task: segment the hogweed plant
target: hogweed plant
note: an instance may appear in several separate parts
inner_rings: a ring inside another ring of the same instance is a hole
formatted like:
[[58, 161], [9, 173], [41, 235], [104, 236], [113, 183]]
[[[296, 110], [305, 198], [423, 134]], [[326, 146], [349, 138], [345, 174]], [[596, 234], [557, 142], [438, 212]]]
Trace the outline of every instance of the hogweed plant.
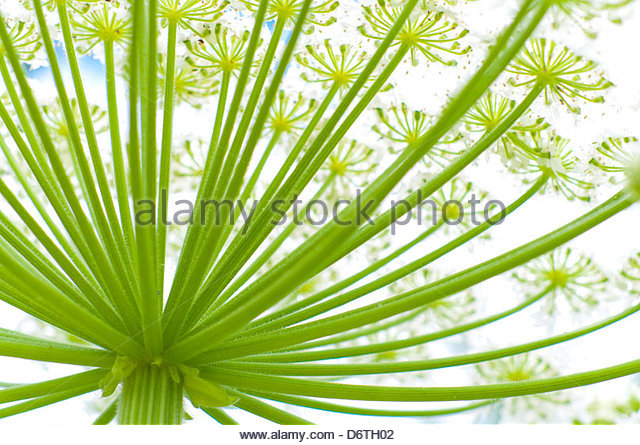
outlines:
[[[465, 10], [483, 2], [448, 1], [176, 0], [22, 0], [2, 3], [0, 22], [1, 128], [0, 299], [40, 322], [34, 335], [0, 328], [0, 356], [78, 366], [77, 373], [37, 383], [6, 383], [0, 391], [0, 417], [9, 417], [100, 390], [105, 401], [96, 424], [181, 424], [199, 409], [221, 424], [233, 424], [240, 410], [280, 424], [307, 424], [327, 412], [366, 416], [425, 418], [494, 409], [546, 414], [547, 404], [568, 404], [564, 390], [640, 373], [640, 359], [576, 373], [564, 373], [544, 360], [544, 349], [596, 332], [639, 312], [640, 271], [637, 254], [612, 277], [587, 256], [563, 245], [629, 208], [640, 198], [640, 154], [636, 134], [608, 134], [588, 145], [575, 144], [541, 109], [590, 121], [603, 101], [613, 86], [599, 66], [558, 41], [558, 30], [578, 25], [593, 40], [595, 23], [624, 17], [633, 2], [526, 0], [499, 5], [512, 18], [482, 37], [465, 22]], [[623, 297], [625, 309], [606, 318], [530, 342], [434, 357], [432, 342], [449, 339], [459, 343], [485, 326], [502, 323], [529, 309], [543, 306], [542, 317], [568, 310], [584, 315], [617, 292]], [[525, 244], [466, 268], [449, 261], [447, 271], [432, 265], [479, 240], [486, 247], [514, 213], [541, 195], [585, 202], [588, 212]], [[498, 161], [497, 173], [524, 186], [521, 195], [506, 203], [481, 191], [470, 177], [486, 158]], [[434, 97], [424, 109], [400, 92], [405, 74], [437, 72], [459, 84], [450, 89], [426, 82], [419, 86]], [[453, 386], [436, 385], [430, 371], [465, 366], [476, 379]], [[510, 295], [477, 295], [477, 287], [499, 275], [512, 276]], [[104, 92], [97, 94], [83, 62], [98, 58]], [[481, 312], [483, 298], [500, 299], [509, 304], [497, 312]], [[40, 64], [52, 75], [49, 87], [31, 75]], [[408, 220], [422, 216], [424, 220], [409, 239], [392, 235], [409, 233]], [[595, 191], [616, 189], [599, 204]]]

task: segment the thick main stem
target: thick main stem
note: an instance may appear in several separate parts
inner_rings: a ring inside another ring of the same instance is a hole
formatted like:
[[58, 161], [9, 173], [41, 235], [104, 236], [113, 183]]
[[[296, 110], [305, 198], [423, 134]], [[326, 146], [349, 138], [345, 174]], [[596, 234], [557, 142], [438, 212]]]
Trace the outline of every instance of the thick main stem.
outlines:
[[168, 369], [159, 366], [149, 365], [141, 365], [124, 381], [119, 411], [119, 423], [123, 425], [180, 425], [184, 416], [183, 399], [183, 388], [181, 384], [173, 381]]

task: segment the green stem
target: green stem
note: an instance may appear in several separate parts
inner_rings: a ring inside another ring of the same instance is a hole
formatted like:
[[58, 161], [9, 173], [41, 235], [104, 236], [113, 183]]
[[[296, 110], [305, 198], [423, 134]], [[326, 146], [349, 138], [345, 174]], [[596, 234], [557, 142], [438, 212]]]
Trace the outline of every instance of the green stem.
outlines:
[[80, 171], [79, 177], [86, 192], [87, 199], [98, 229], [117, 275], [129, 293], [135, 294], [138, 290], [134, 279], [133, 264], [127, 248], [114, 204], [104, 165], [98, 144], [77, 58], [65, 2], [60, 2], [57, 8], [70, 70], [92, 163], [93, 173], [86, 157], [78, 126], [64, 84], [54, 48], [42, 10], [41, 0], [36, 0], [34, 4], [43, 40], [47, 53], [63, 113], [69, 130], [70, 148], [72, 148]]
[[227, 414], [223, 409], [217, 408], [201, 408], [205, 413], [217, 421], [220, 425], [238, 425], [240, 424]]
[[0, 247], [0, 265], [8, 272], [0, 280], [0, 284], [5, 283], [9, 303], [58, 327], [104, 348], [125, 351], [136, 357], [141, 351], [137, 343], [89, 310], [75, 303], [48, 282], [42, 278], [39, 271], [13, 252]]
[[94, 382], [63, 391], [57, 392], [33, 399], [23, 403], [13, 405], [9, 407], [0, 410], [0, 418], [4, 418], [31, 411], [63, 401], [98, 390], [99, 388], [99, 382]]
[[300, 301], [294, 303], [265, 317], [259, 319], [248, 325], [242, 332], [241, 336], [246, 336], [261, 332], [271, 330], [277, 319], [279, 325], [283, 318], [301, 310], [326, 298], [348, 287], [383, 267], [403, 254], [430, 236], [445, 224], [441, 221], [435, 225], [426, 230], [414, 239], [383, 258], [374, 262], [363, 270], [308, 297]]
[[[218, 314], [221, 321], [210, 327], [211, 330], [220, 329], [216, 337], [222, 339], [229, 334], [228, 329], [238, 329], [241, 325], [275, 304], [301, 283], [310, 278], [340, 258], [335, 255], [327, 262], [325, 252], [330, 252], [333, 246], [339, 245], [355, 231], [357, 225], [340, 226], [333, 220], [317, 232], [278, 265], [262, 276], [231, 302], [219, 309]], [[399, 182], [406, 173], [455, 123], [483, 93], [514, 56], [545, 15], [548, 6], [545, 2], [534, 12], [524, 28], [505, 51], [497, 55], [495, 60], [487, 60], [480, 71], [470, 82], [456, 99], [448, 108], [421, 143], [412, 146], [395, 161], [362, 195], [362, 202], [373, 203], [370, 210], [374, 210]], [[359, 202], [354, 202], [340, 213], [340, 221], [356, 221], [359, 214]], [[333, 135], [325, 148], [330, 147], [341, 139], [346, 129], [341, 126], [338, 132]], [[313, 174], [318, 165], [312, 165], [303, 176], [302, 182], [308, 181]], [[327, 157], [328, 152], [318, 158]], [[227, 271], [222, 271], [222, 277]], [[206, 285], [203, 292], [207, 292]]]
[[[287, 174], [319, 123], [335, 96], [339, 90], [339, 84], [334, 84], [328, 92], [309, 123], [289, 154], [283, 165], [269, 185], [263, 196], [261, 197], [260, 202], [272, 202], [273, 199], [278, 189], [282, 184]], [[249, 271], [257, 272], [260, 266], [266, 262], [293, 231], [295, 227], [291, 226], [285, 230], [286, 234], [279, 235], [245, 272], [225, 291], [224, 295], [220, 296], [219, 300], [224, 302], [231, 295], [230, 290], [234, 288], [236, 284], [241, 285], [245, 283], [253, 274], [249, 275]], [[225, 253], [225, 259], [229, 252], [235, 251], [238, 243], [242, 237], [236, 237], [231, 243]], [[217, 299], [212, 310], [217, 308], [218, 301]], [[240, 230], [244, 231], [249, 228], [246, 226]], [[233, 292], [240, 288], [238, 286]], [[328, 186], [327, 182], [323, 186]]]
[[[233, 347], [224, 351], [225, 345], [212, 348], [196, 340], [199, 336], [207, 337], [208, 328], [192, 336], [189, 341], [184, 343], [179, 355], [184, 356], [195, 356], [198, 350], [202, 353], [208, 349], [209, 353], [203, 354], [200, 360], [221, 360], [229, 355], [236, 357], [272, 350], [341, 332], [381, 320], [403, 312], [409, 311], [450, 295], [463, 291], [481, 282], [519, 266], [571, 240], [627, 208], [635, 201], [625, 192], [620, 192], [605, 203], [570, 223], [536, 240], [476, 266], [425, 286], [389, 299], [335, 316], [280, 331], [277, 335], [273, 335], [273, 342], [262, 337], [259, 345], [249, 340], [244, 341], [253, 344], [245, 349], [241, 342], [234, 343]], [[172, 355], [173, 351], [169, 350], [168, 354]], [[186, 349], [184, 344], [190, 344]]]
[[[341, 227], [331, 223], [326, 225], [292, 254], [250, 286], [229, 304], [219, 309], [218, 318], [230, 316], [242, 306], [243, 318], [257, 315], [283, 298], [297, 285], [311, 277], [329, 264], [318, 260], [311, 252], [324, 256], [324, 251], [342, 243], [355, 227]], [[507, 49], [502, 52], [494, 50], [465, 89], [465, 93], [456, 97], [459, 107], [451, 105], [425, 138], [418, 144], [406, 151], [409, 155], [401, 155], [391, 167], [367, 189], [363, 197], [365, 202], [373, 201], [377, 206], [404, 175], [419, 159], [418, 152], [423, 154], [437, 142], [480, 96], [515, 55], [536, 27], [549, 7], [545, 2], [535, 12]], [[258, 216], [253, 226], [264, 233], [257, 237], [251, 231], [242, 241], [248, 244], [253, 243], [251, 247], [243, 246], [236, 252], [227, 252], [226, 257], [232, 269], [215, 271], [201, 290], [199, 300], [206, 300], [206, 294], [210, 293], [209, 299], [214, 299], [227, 283], [218, 277], [233, 277], [269, 233], [270, 228], [266, 221], [260, 221]], [[378, 92], [372, 87], [329, 141], [308, 168], [304, 160], [300, 162], [303, 172], [291, 175], [300, 190], [308, 183], [323, 162], [373, 96], [367, 97], [370, 93]], [[500, 45], [506, 45], [517, 25], [529, 12], [529, 1], [521, 10], [511, 26], [499, 39]], [[357, 217], [358, 205], [352, 204], [342, 212], [341, 220], [354, 221]], [[410, 11], [413, 4], [409, 2], [392, 28], [397, 31]], [[315, 141], [320, 141], [318, 148], [325, 142], [322, 131]], [[384, 72], [390, 74], [394, 67], [392, 61]], [[226, 328], [224, 320], [218, 324], [221, 331]], [[409, 49], [403, 44], [398, 54]], [[290, 197], [283, 195], [283, 202], [289, 202]], [[384, 42], [396, 35], [390, 32]], [[240, 324], [236, 319], [233, 325], [238, 329]], [[312, 146], [307, 154], [316, 152]], [[250, 305], [245, 301], [249, 298], [253, 301]], [[222, 339], [219, 334], [215, 337]]]
[[[550, 290], [546, 290], [528, 299], [506, 311], [474, 321], [436, 332], [416, 336], [406, 339], [331, 349], [330, 350], [291, 352], [274, 353], [260, 356], [253, 356], [247, 359], [260, 361], [285, 363], [315, 361], [350, 357], [394, 351], [419, 345], [467, 332], [505, 318], [514, 314], [528, 307], [548, 295]], [[306, 344], [305, 349], [315, 348], [323, 345], [316, 342]], [[333, 336], [328, 339], [333, 339], [332, 344], [336, 344], [345, 340]]]
[[[78, 260], [78, 253], [54, 221], [35, 191], [27, 179], [26, 175], [22, 168], [6, 145], [4, 139], [0, 137], [0, 142], [3, 151], [12, 170], [49, 229], [60, 244], [67, 252], [69, 256]], [[0, 72], [15, 111], [18, 116], [21, 127], [27, 136], [30, 146], [42, 155], [42, 150], [34, 133], [30, 122], [21, 103], [12, 78], [11, 77], [4, 57], [0, 57]], [[77, 261], [77, 263], [82, 263], [82, 261]]]
[[390, 417], [432, 417], [450, 415], [469, 411], [487, 406], [495, 402], [493, 401], [485, 401], [455, 408], [432, 410], [403, 410], [377, 409], [345, 406], [307, 398], [269, 392], [247, 391], [250, 394], [275, 401], [303, 407], [326, 411], [356, 415]]
[[31, 360], [104, 368], [108, 369], [113, 365], [115, 357], [112, 353], [104, 350], [61, 343], [42, 339], [24, 334], [3, 329], [0, 329], [0, 356], [21, 358]]
[[[278, 249], [288, 238], [298, 226], [293, 220], [267, 247], [251, 265], [234, 281], [216, 301], [212, 311], [216, 309], [220, 305], [225, 302], [244, 284], [273, 256]], [[333, 179], [333, 177], [329, 176], [310, 201], [313, 201], [320, 198]]]
[[156, 243], [158, 256], [157, 264], [158, 266], [157, 287], [162, 290], [164, 286], [164, 276], [166, 249], [167, 226], [164, 222], [166, 218], [169, 195], [169, 189], [173, 122], [175, 96], [174, 92], [175, 84], [176, 53], [177, 35], [177, 22], [170, 20], [168, 26], [168, 37], [165, 82], [163, 125], [161, 147], [160, 164], [159, 185], [158, 194], [160, 201], [158, 206]]
[[[142, 36], [139, 29], [133, 34], [137, 37], [133, 44], [139, 44], [141, 49], [141, 75], [140, 96], [142, 137], [141, 142], [141, 200], [133, 205], [137, 215], [140, 209], [146, 205], [152, 205], [153, 210], [157, 208], [157, 152], [156, 139], [157, 83], [157, 0], [149, 0], [147, 8], [135, 8], [133, 21], [144, 20], [147, 35]], [[156, 241], [156, 224], [135, 224], [139, 264], [139, 280], [141, 291], [138, 302], [142, 320], [142, 335], [150, 359], [156, 359], [161, 353], [163, 345], [161, 320], [162, 316], [163, 296], [162, 289], [158, 287], [158, 255]]]
[[[258, 227], [262, 232], [258, 238], [249, 233], [245, 234], [235, 250], [225, 252], [225, 257], [219, 269], [215, 270], [210, 276], [199, 291], [191, 313], [191, 320], [197, 321], [215, 300], [224, 288], [237, 273], [273, 229], [275, 225], [266, 221], [261, 221], [259, 215], [253, 223], [254, 227]], [[260, 287], [272, 282], [273, 278], [289, 268], [283, 265], [292, 255], [301, 258], [304, 253], [299, 249], [290, 255], [277, 267], [270, 270], [244, 290], [234, 299], [217, 310], [212, 316], [221, 319], [228, 313], [241, 306], [253, 295], [259, 293]], [[351, 126], [355, 119], [383, 86], [401, 61], [408, 50], [408, 46], [403, 45], [359, 102], [339, 129], [344, 131]], [[302, 191], [311, 180], [313, 175], [304, 175], [301, 180], [299, 169], [307, 170], [308, 156], [313, 157], [314, 150], [312, 145], [282, 188], [286, 189]], [[341, 138], [331, 138], [313, 161], [314, 175], [324, 162]], [[288, 192], [277, 197], [275, 201], [290, 204], [294, 202]], [[319, 266], [317, 260], [315, 266], [303, 268], [308, 275]], [[306, 252], [312, 251], [321, 252], [314, 249], [312, 243], [305, 243]], [[319, 134], [316, 138], [316, 144], [323, 147], [324, 141]], [[288, 294], [279, 289], [280, 300]], [[272, 214], [264, 213], [263, 218], [273, 218]], [[305, 280], [299, 280], [292, 289], [302, 284]], [[257, 307], [260, 303], [256, 301], [256, 316], [263, 310], [258, 311]], [[242, 246], [246, 241], [250, 246]], [[346, 218], [341, 220], [354, 221]], [[232, 335], [231, 331], [225, 335]], [[286, 280], [280, 281], [283, 285]], [[292, 196], [298, 196], [295, 192]]]
[[[502, 217], [506, 218], [539, 192], [549, 179], [543, 174], [527, 191], [504, 210], [492, 215], [488, 220], [426, 255], [419, 258], [360, 287], [333, 298], [312, 306], [305, 304], [305, 308], [293, 313], [289, 314], [262, 327], [261, 332], [265, 329], [273, 330], [292, 325], [337, 308], [391, 284], [421, 269], [480, 235], [494, 226], [494, 222]], [[318, 295], [310, 297], [306, 303], [312, 303], [316, 300], [320, 301], [319, 296], [324, 298], [325, 292]]]
[[[63, 193], [72, 212], [73, 217], [60, 207], [56, 207], [56, 211], [63, 222], [68, 221], [66, 225], [71, 234], [76, 235], [74, 241], [86, 260], [94, 259], [100, 270], [105, 276], [105, 281], [112, 291], [108, 294], [113, 300], [115, 306], [122, 310], [122, 316], [126, 317], [127, 327], [134, 331], [137, 326], [136, 312], [126, 297], [127, 291], [119, 287], [125, 285], [127, 281], [124, 274], [116, 274], [112, 266], [119, 265], [117, 250], [108, 234], [109, 230], [108, 223], [100, 218], [101, 234], [105, 235], [105, 245], [110, 253], [108, 257], [100, 246], [104, 245], [97, 236], [91, 223], [84, 211], [76, 192], [66, 172], [51, 138], [31, 88], [22, 69], [21, 62], [15, 50], [12, 46], [4, 21], [0, 19], [0, 33], [2, 41], [28, 108], [29, 112]], [[41, 25], [41, 32], [48, 54], [50, 64], [61, 93], [64, 94], [62, 80], [53, 45], [47, 29], [41, 5], [40, 0], [35, 0], [34, 4], [38, 21]], [[49, 195], [52, 204], [58, 202], [55, 196]], [[94, 192], [92, 202], [97, 205], [97, 197]], [[20, 140], [19, 134], [12, 135], [16, 141]], [[78, 240], [78, 235], [83, 238]]]
[[292, 414], [288, 413], [260, 400], [237, 391], [229, 390], [229, 393], [239, 398], [235, 406], [239, 408], [252, 413], [260, 417], [281, 425], [312, 425], [312, 423]]
[[127, 173], [126, 173], [120, 129], [120, 123], [116, 90], [116, 84], [114, 54], [114, 45], [113, 41], [104, 41], [107, 100], [109, 125], [114, 166], [114, 175], [121, 222], [123, 229], [125, 243], [128, 247], [132, 259], [135, 265], [137, 265], [137, 252], [135, 248], [135, 236], [133, 226], [131, 209], [129, 199]]
[[640, 305], [636, 305], [620, 313], [589, 326], [545, 339], [535, 341], [511, 347], [496, 349], [490, 351], [456, 356], [424, 360], [402, 361], [391, 363], [371, 363], [331, 364], [305, 364], [285, 363], [237, 362], [221, 363], [215, 367], [227, 369], [246, 370], [263, 374], [269, 374], [299, 376], [341, 376], [400, 373], [431, 370], [479, 363], [525, 353], [555, 345], [575, 339], [611, 325], [640, 311]]
[[100, 380], [106, 376], [107, 371], [103, 370], [93, 370], [78, 374], [38, 383], [14, 386], [6, 389], [0, 390], [0, 404], [8, 403], [37, 397], [41, 397], [48, 394], [71, 390], [78, 387], [97, 384]]
[[[221, 170], [213, 194], [214, 201], [219, 202], [226, 200], [234, 201], [237, 197], [235, 193], [227, 193], [231, 183], [239, 186], [240, 182], [235, 174], [243, 167], [246, 159], [238, 160], [241, 147], [252, 120], [253, 114], [257, 106], [280, 40], [287, 20], [278, 18], [263, 62], [257, 76], [250, 96], [224, 162], [224, 166]], [[220, 232], [226, 227], [225, 222], [229, 219], [230, 206], [225, 206], [220, 209], [210, 206], [204, 217], [206, 221], [211, 221], [215, 215], [216, 221], [220, 221], [220, 224], [196, 225], [202, 230], [198, 231], [197, 245], [195, 247], [195, 260], [190, 265], [189, 272], [190, 278], [184, 288], [182, 297], [195, 293], [206, 276], [207, 268], [214, 259], [211, 254], [220, 251], [219, 246], [221, 240]], [[182, 308], [176, 312], [176, 321], [171, 332], [173, 338], [176, 329], [181, 330], [189, 314], [188, 309], [193, 305], [185, 303]], [[221, 142], [222, 146], [227, 146], [230, 134], [226, 129]], [[254, 124], [254, 128], [260, 124], [261, 112]], [[263, 103], [261, 113], [266, 107], [268, 112], [270, 103]], [[287, 61], [280, 61], [281, 65]]]
[[544, 393], [585, 386], [634, 374], [640, 372], [640, 359], [610, 367], [558, 377], [514, 383], [451, 387], [401, 387], [358, 385], [323, 382], [302, 379], [268, 376], [238, 371], [219, 371], [207, 373], [208, 378], [220, 384], [232, 386], [241, 390], [260, 391], [266, 388], [274, 392], [303, 396], [355, 400], [412, 402], [425, 401], [463, 401], [497, 399]]
[[[280, 354], [307, 350], [329, 345], [338, 345], [344, 342], [353, 340], [382, 332], [399, 326], [406, 322], [413, 320], [418, 316], [422, 309], [417, 310], [406, 313], [388, 320], [363, 327], [350, 330], [334, 335], [325, 337], [319, 340], [303, 343], [291, 346], [274, 351], [273, 355], [277, 357]], [[260, 355], [251, 357], [264, 357]]]
[[116, 417], [118, 412], [118, 405], [119, 401], [116, 399], [106, 408], [94, 422], [93, 425], [101, 425], [101, 426], [110, 424]]
[[[19, 199], [12, 193], [7, 185], [0, 178], [0, 193], [7, 201], [27, 227], [61, 268], [84, 294], [81, 299], [87, 298], [96, 309], [100, 312], [100, 316], [111, 321], [114, 327], [120, 329], [124, 327], [121, 317], [115, 313], [115, 309], [95, 282], [92, 275], [86, 272], [83, 261], [74, 261], [75, 257], [68, 258], [49, 237], [33, 218], [26, 208], [22, 206]], [[2, 223], [16, 237], [21, 239], [16, 241], [26, 249], [31, 250], [35, 255], [38, 250], [29, 240], [2, 215]], [[51, 264], [52, 273], [60, 274]], [[44, 273], [47, 268], [40, 266], [39, 270]], [[10, 242], [9, 233], [4, 237]], [[40, 262], [49, 260], [43, 257]], [[13, 246], [20, 251], [19, 246]], [[75, 291], [70, 294], [66, 293], [71, 297]], [[51, 282], [55, 284], [55, 279]]]
[[[206, 164], [197, 195], [197, 202], [203, 202], [204, 198], [212, 195], [221, 172], [228, 144], [223, 142], [229, 139], [238, 114], [250, 74], [255, 53], [260, 42], [260, 36], [267, 9], [267, 2], [261, 2], [254, 20], [254, 26], [251, 33], [250, 38], [236, 86], [235, 91], [225, 122], [223, 133], [220, 139], [212, 137]], [[196, 252], [197, 244], [202, 228], [197, 225], [188, 227], [179, 258], [175, 275], [164, 313], [164, 340], [166, 344], [172, 344], [178, 332], [178, 327], [173, 325], [181, 324], [181, 320], [174, 318], [182, 312], [188, 311], [189, 307], [181, 307], [181, 300], [184, 287], [188, 280], [189, 270]], [[217, 135], [218, 121], [223, 116], [224, 104], [219, 101], [213, 137]], [[200, 206], [196, 206], [194, 221], [201, 221]]]
[[183, 401], [184, 393], [182, 385], [173, 381], [168, 370], [162, 367], [142, 364], [124, 381], [119, 410], [119, 423], [125, 425], [178, 425], [182, 423], [184, 414]]

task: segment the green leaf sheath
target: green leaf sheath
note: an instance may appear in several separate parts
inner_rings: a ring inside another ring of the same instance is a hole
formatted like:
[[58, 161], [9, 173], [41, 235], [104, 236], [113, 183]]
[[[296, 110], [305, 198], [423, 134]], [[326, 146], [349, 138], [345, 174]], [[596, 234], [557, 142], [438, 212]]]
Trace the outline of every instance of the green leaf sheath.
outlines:
[[180, 425], [184, 416], [183, 400], [184, 392], [182, 384], [175, 382], [167, 369], [156, 366], [141, 365], [124, 381], [119, 409], [119, 423], [126, 425]]

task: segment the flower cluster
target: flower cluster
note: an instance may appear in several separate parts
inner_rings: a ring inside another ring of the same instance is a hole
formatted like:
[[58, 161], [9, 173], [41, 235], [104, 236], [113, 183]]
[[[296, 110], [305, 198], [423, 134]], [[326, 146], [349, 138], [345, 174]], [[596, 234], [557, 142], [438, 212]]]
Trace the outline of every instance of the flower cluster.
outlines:
[[[477, 373], [484, 382], [494, 383], [525, 382], [532, 380], [557, 376], [558, 372], [547, 362], [543, 358], [528, 354], [524, 354], [500, 360], [487, 362], [476, 367]], [[563, 405], [569, 403], [568, 399], [557, 393], [552, 393], [541, 395], [520, 397], [499, 402], [497, 407], [502, 409], [512, 417], [519, 412], [524, 413], [534, 414], [540, 419], [544, 419], [548, 416], [550, 405]]]
[[576, 312], [595, 305], [599, 302], [598, 296], [603, 294], [607, 287], [608, 279], [593, 262], [591, 259], [577, 253], [568, 247], [553, 252], [522, 267], [520, 271], [514, 273], [514, 277], [532, 293], [547, 293], [547, 311], [552, 314], [557, 308], [557, 303], [560, 298], [567, 302], [572, 309]]

